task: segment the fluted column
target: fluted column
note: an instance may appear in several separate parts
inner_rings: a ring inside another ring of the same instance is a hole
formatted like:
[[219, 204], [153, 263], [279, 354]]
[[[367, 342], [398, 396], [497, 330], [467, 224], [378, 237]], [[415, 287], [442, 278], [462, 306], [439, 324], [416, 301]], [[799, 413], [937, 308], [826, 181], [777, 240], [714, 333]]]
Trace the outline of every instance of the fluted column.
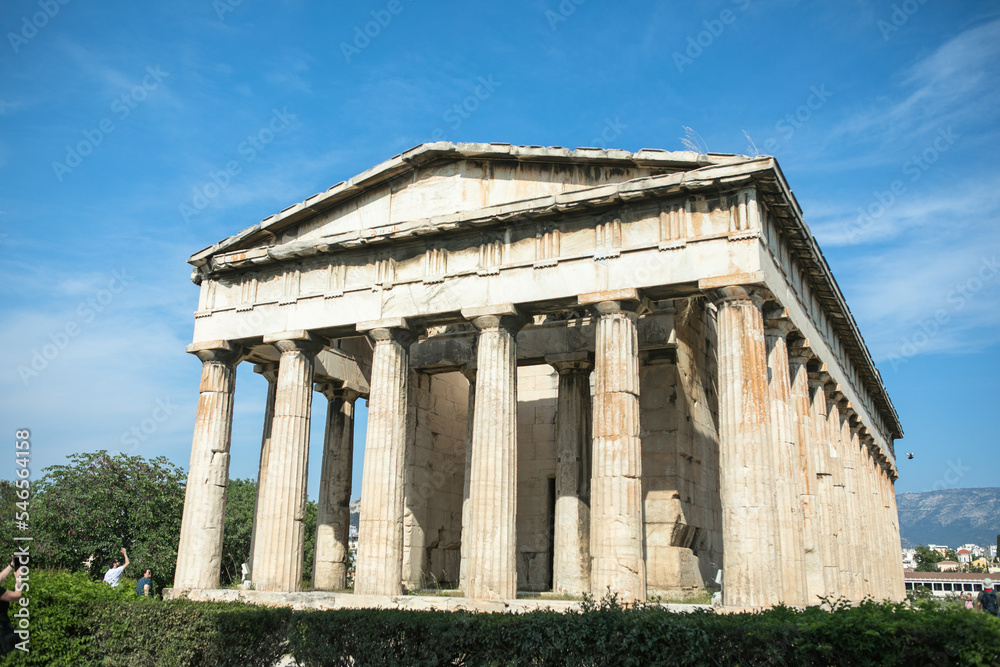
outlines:
[[890, 518], [892, 522], [891, 548], [892, 550], [893, 584], [892, 588], [894, 601], [902, 601], [906, 598], [905, 582], [902, 564], [900, 532], [897, 503], [894, 488], [895, 476], [889, 476], [887, 480], [890, 506]]
[[809, 373], [809, 382], [811, 401], [811, 426], [814, 436], [811, 452], [814, 459], [816, 472], [816, 494], [818, 502], [821, 552], [824, 566], [824, 578], [826, 595], [836, 598], [841, 594], [841, 590], [837, 552], [836, 516], [834, 498], [833, 463], [830, 454], [831, 445], [828, 426], [827, 403], [825, 393], [825, 385], [829, 378], [825, 370]]
[[409, 346], [414, 338], [405, 321], [399, 320], [366, 327], [374, 345], [370, 390], [367, 434], [363, 474], [355, 585], [355, 594], [380, 595], [399, 595], [402, 591], [403, 526]]
[[849, 422], [851, 434], [851, 447], [856, 463], [857, 493], [858, 499], [858, 521], [860, 532], [860, 565], [862, 592], [863, 596], [876, 597], [875, 555], [871, 495], [870, 487], [869, 460], [866, 447], [861, 443], [860, 434], [860, 423], [854, 418]]
[[606, 294], [579, 296], [581, 303], [591, 304], [597, 319], [596, 327], [591, 469], [590, 542], [591, 572], [590, 589], [596, 599], [612, 593], [625, 602], [646, 600], [646, 584], [643, 533], [644, 514], [641, 481], [640, 394], [637, 325], [640, 314], [648, 307], [635, 289]]
[[252, 572], [255, 591], [291, 592], [301, 590], [302, 578], [309, 443], [315, 355], [323, 348], [322, 342], [303, 330], [264, 338], [264, 343], [272, 343], [282, 353], [279, 362], [269, 456], [263, 476], [263, 493], [257, 514], [256, 541]]
[[720, 493], [722, 505], [723, 557], [723, 597], [725, 605], [745, 608], [777, 605], [782, 584], [780, 568], [775, 567], [774, 558], [780, 551], [776, 519], [774, 489], [775, 479], [769, 447], [767, 361], [762, 312], [763, 297], [757, 289], [744, 287], [730, 287], [717, 290], [711, 295], [718, 309], [719, 436], [720, 442]]
[[804, 553], [806, 580], [806, 589], [808, 604], [818, 604], [820, 597], [827, 594], [824, 576], [824, 567], [821, 537], [815, 461], [812, 455], [815, 439], [812, 428], [811, 407], [807, 366], [813, 355], [806, 339], [799, 339], [789, 351], [792, 403], [800, 472], [798, 479], [800, 506], [802, 513], [802, 537]]
[[841, 420], [839, 412], [839, 401], [841, 397], [838, 384], [831, 381], [826, 384], [827, 416], [827, 429], [830, 445], [830, 453], [833, 488], [833, 519], [835, 526], [839, 589], [837, 594], [851, 600], [857, 599], [854, 589], [854, 569], [851, 558], [850, 525], [856, 520], [849, 512], [849, 503], [845, 452], [841, 442]]
[[849, 573], [848, 579], [847, 596], [853, 601], [860, 601], [865, 595], [864, 585], [861, 537], [863, 529], [859, 521], [860, 516], [858, 507], [859, 495], [857, 464], [849, 421], [850, 402], [841, 395], [838, 401], [839, 437], [838, 441], [841, 461], [843, 467], [846, 507], [842, 510], [845, 514], [844, 529], [841, 539], [846, 542], [847, 550], [846, 568]]
[[215, 341], [207, 344], [188, 345], [187, 351], [197, 355], [203, 364], [189, 470], [186, 486], [174, 587], [180, 589], [213, 589], [219, 587], [224, 526], [226, 492], [227, 488], [236, 368], [242, 354], [242, 349], [225, 341]]
[[555, 531], [553, 543], [553, 590], [557, 593], [579, 596], [590, 592], [589, 513], [589, 481], [591, 400], [589, 376], [594, 364], [589, 353], [579, 352], [547, 356], [547, 360], [559, 374], [556, 419], [556, 441], [557, 459], [555, 515]]
[[469, 505], [470, 484], [472, 465], [472, 444], [475, 409], [476, 373], [474, 365], [468, 365], [461, 370], [469, 382], [468, 397], [467, 424], [463, 489], [462, 518], [462, 538], [460, 546], [460, 572], [459, 589], [467, 592], [467, 573], [469, 540], [464, 538], [471, 535], [471, 516]]
[[516, 412], [517, 407], [516, 336], [525, 321], [512, 305], [461, 311], [479, 331], [477, 339], [477, 369], [472, 437], [471, 467], [469, 479], [469, 522], [463, 521], [462, 542], [467, 545], [466, 596], [481, 599], [515, 599], [517, 588], [516, 557], [516, 507], [517, 453]]
[[360, 396], [356, 391], [339, 387], [339, 383], [324, 383], [316, 386], [328, 400], [328, 404], [317, 511], [317, 526], [313, 573], [313, 588], [317, 590], [340, 590], [347, 588], [347, 579], [350, 519], [350, 499], [352, 478], [355, 400]]
[[779, 600], [788, 605], [806, 605], [807, 601], [804, 549], [802, 539], [802, 511], [799, 499], [799, 482], [800, 469], [791, 402], [791, 384], [786, 337], [793, 327], [788, 319], [768, 319], [765, 331], [769, 377], [768, 392], [769, 406], [768, 417], [777, 495], [777, 521], [780, 544], [780, 559], [782, 588]]
[[268, 383], [262, 434], [261, 451], [258, 471], [257, 482], [249, 556], [249, 564], [252, 578], [253, 555], [256, 547], [256, 535], [258, 511], [261, 503], [262, 493], [265, 483], [264, 475], [266, 471], [270, 454], [270, 446], [276, 391], [278, 366], [273, 364], [258, 364], [254, 366], [254, 372], [263, 376]]

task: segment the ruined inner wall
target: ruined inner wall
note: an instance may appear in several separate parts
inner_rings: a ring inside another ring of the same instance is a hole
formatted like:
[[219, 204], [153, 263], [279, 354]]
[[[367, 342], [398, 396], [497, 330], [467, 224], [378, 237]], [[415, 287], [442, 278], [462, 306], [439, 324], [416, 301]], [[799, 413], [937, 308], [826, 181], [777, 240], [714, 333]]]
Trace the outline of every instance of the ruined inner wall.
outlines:
[[554, 522], [554, 484], [557, 462], [555, 439], [558, 375], [550, 365], [519, 366], [518, 379], [517, 436], [518, 440], [517, 527], [517, 576], [519, 590], [538, 591], [550, 590], [552, 585], [552, 555]]
[[403, 583], [410, 590], [432, 587], [455, 587], [459, 584], [463, 496], [469, 383], [460, 372], [433, 374], [411, 370], [409, 381], [408, 431], [404, 519], [403, 566]]
[[701, 299], [675, 300], [677, 346], [670, 355], [659, 352], [646, 354], [640, 369], [645, 551], [648, 593], [652, 595], [672, 596], [703, 587], [721, 566], [720, 501], [718, 487], [718, 458], [717, 403], [715, 396], [715, 339], [714, 322]]

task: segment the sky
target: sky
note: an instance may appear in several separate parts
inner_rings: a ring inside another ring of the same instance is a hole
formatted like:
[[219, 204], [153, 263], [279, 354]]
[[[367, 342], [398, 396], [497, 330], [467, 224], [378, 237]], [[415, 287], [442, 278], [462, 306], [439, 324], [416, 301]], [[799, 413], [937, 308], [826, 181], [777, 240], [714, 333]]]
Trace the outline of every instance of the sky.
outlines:
[[[915, 0], [824, 3], [752, 0], [605, 3], [597, 0], [531, 0], [503, 2], [181, 0], [165, 3], [7, 0], [0, 10], [0, 430], [9, 446], [0, 476], [15, 474], [15, 431], [30, 429], [32, 477], [74, 453], [107, 449], [188, 466], [201, 363], [183, 350], [191, 338], [199, 288], [190, 282], [188, 256], [330, 186], [423, 142], [442, 140], [573, 147], [652, 148], [776, 156], [876, 361], [906, 434], [896, 445], [900, 475], [896, 492], [1000, 486], [996, 398], [1000, 389], [1000, 237], [1000, 7], [996, 2]], [[242, 363], [237, 378], [230, 477], [256, 478], [266, 382]], [[313, 420], [309, 496], [316, 498], [323, 423], [321, 399]], [[365, 413], [360, 409], [354, 495], [359, 493]]]

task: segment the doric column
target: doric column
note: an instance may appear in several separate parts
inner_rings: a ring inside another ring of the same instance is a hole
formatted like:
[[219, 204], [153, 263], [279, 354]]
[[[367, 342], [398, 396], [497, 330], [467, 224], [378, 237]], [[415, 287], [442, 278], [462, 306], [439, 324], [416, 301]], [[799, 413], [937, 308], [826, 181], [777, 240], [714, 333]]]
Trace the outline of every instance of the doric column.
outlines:
[[777, 522], [780, 545], [780, 559], [782, 588], [780, 598], [784, 604], [801, 606], [807, 603], [804, 547], [802, 540], [802, 512], [799, 497], [799, 483], [800, 468], [791, 403], [791, 384], [786, 336], [793, 328], [789, 320], [780, 317], [766, 320], [765, 334], [769, 377], [768, 390], [769, 408], [768, 413], [777, 495]]
[[648, 307], [636, 290], [622, 290], [617, 293], [579, 296], [580, 303], [591, 303], [597, 317], [595, 351], [595, 380], [593, 402], [591, 496], [590, 517], [591, 593], [598, 599], [612, 592], [625, 602], [646, 600], [646, 584], [643, 533], [644, 514], [641, 481], [640, 394], [637, 326], [639, 317]]
[[264, 342], [273, 344], [281, 353], [279, 364], [271, 433], [270, 451], [263, 477], [263, 492], [257, 514], [256, 541], [252, 571], [255, 591], [291, 592], [301, 590], [310, 426], [315, 356], [324, 344], [306, 331], [294, 331], [264, 337]]
[[839, 436], [838, 440], [841, 464], [843, 468], [846, 506], [842, 511], [845, 516], [841, 538], [847, 544], [847, 558], [842, 563], [848, 572], [847, 597], [853, 601], [860, 601], [864, 596], [864, 585], [861, 537], [864, 527], [860, 524], [858, 504], [859, 496], [858, 485], [857, 458], [854, 448], [850, 427], [850, 402], [841, 393], [837, 398], [838, 402]]
[[821, 550], [824, 568], [824, 578], [826, 594], [837, 598], [842, 592], [839, 576], [834, 494], [833, 463], [830, 453], [831, 446], [828, 426], [827, 403], [825, 392], [825, 385], [829, 377], [821, 363], [821, 370], [809, 373], [809, 382], [811, 401], [811, 425], [813, 433], [813, 441], [811, 449], [816, 471], [816, 494], [818, 505]]
[[367, 434], [363, 474], [355, 585], [355, 594], [380, 595], [399, 595], [402, 591], [403, 526], [409, 346], [415, 338], [404, 319], [358, 324], [359, 330], [366, 329], [374, 345], [370, 390]]
[[640, 393], [637, 325], [639, 317], [649, 307], [636, 290], [620, 290], [577, 297], [582, 304], [591, 304], [597, 318], [595, 348], [595, 376], [593, 406], [590, 525], [591, 593], [598, 599], [612, 592], [625, 602], [646, 600], [646, 584], [643, 533], [644, 516], [641, 480]]
[[174, 587], [180, 589], [213, 589], [219, 587], [224, 525], [226, 492], [228, 477], [236, 366], [241, 359], [242, 349], [224, 340], [188, 345], [187, 351], [196, 355], [203, 362], [199, 397], [185, 497]]
[[855, 570], [852, 565], [851, 552], [850, 528], [855, 519], [849, 512], [849, 503], [845, 452], [841, 440], [841, 420], [839, 412], [839, 402], [842, 397], [839, 385], [831, 380], [825, 385], [825, 394], [827, 402], [827, 431], [830, 444], [830, 455], [833, 486], [833, 504], [832, 509], [836, 543], [839, 589], [836, 594], [851, 600], [856, 599], [854, 588], [854, 576]]
[[720, 472], [720, 493], [722, 506], [723, 558], [723, 599], [725, 605], [745, 608], [777, 605], [781, 588], [781, 570], [775, 567], [774, 556], [780, 552], [775, 509], [775, 479], [769, 448], [767, 359], [762, 312], [763, 297], [757, 289], [745, 287], [728, 287], [717, 290], [711, 295], [718, 309], [718, 340]]
[[258, 511], [261, 503], [262, 493], [265, 482], [264, 477], [267, 467], [270, 454], [270, 446], [277, 382], [278, 365], [274, 363], [268, 364], [258, 364], [254, 366], [254, 372], [263, 376], [268, 383], [263, 426], [260, 458], [258, 471], [257, 482], [249, 556], [249, 564], [252, 578], [253, 555], [256, 547], [256, 535]]
[[463, 310], [462, 314], [479, 330], [477, 341], [477, 369], [472, 436], [471, 468], [469, 479], [469, 521], [463, 521], [462, 542], [466, 544], [466, 597], [483, 599], [515, 599], [517, 587], [516, 560], [516, 494], [517, 452], [516, 411], [517, 407], [516, 336], [525, 320], [511, 303], [504, 306]]
[[860, 432], [860, 423], [854, 414], [849, 421], [852, 454], [856, 462], [858, 520], [860, 535], [859, 561], [861, 576], [862, 595], [876, 597], [875, 557], [872, 507], [870, 486], [869, 461], [866, 447], [861, 443]]
[[317, 527], [313, 573], [313, 588], [317, 590], [341, 590], [347, 587], [347, 573], [350, 521], [350, 500], [352, 477], [355, 400], [359, 397], [358, 392], [340, 387], [340, 383], [327, 382], [317, 385], [317, 389], [328, 399], [328, 404], [317, 511]]
[[894, 482], [898, 475], [892, 474], [887, 478], [890, 508], [890, 518], [892, 522], [891, 548], [892, 552], [893, 582], [893, 600], [902, 601], [906, 598], [905, 582], [902, 565], [901, 550], [901, 542], [897, 503], [894, 490]]
[[818, 499], [816, 493], [816, 469], [812, 452], [815, 440], [812, 427], [811, 408], [807, 365], [813, 356], [806, 339], [799, 339], [789, 348], [789, 354], [793, 416], [796, 428], [796, 440], [800, 470], [798, 479], [800, 504], [802, 515], [802, 536], [805, 562], [807, 599], [809, 604], [819, 604], [819, 598], [827, 594], [824, 578]]
[[556, 449], [557, 453], [555, 523], [553, 546], [553, 590], [557, 593], [579, 596], [590, 592], [589, 514], [590, 452], [590, 372], [594, 365], [590, 354], [585, 351], [546, 356], [546, 360], [559, 373], [556, 419]]
[[471, 528], [470, 524], [471, 514], [469, 507], [469, 501], [472, 460], [472, 443], [475, 409], [476, 373], [474, 365], [466, 365], [461, 371], [469, 382], [465, 458], [463, 489], [462, 518], [462, 538], [460, 546], [460, 574], [459, 589], [463, 592], [467, 591], [467, 569], [469, 541], [463, 538], [467, 536], [471, 536]]

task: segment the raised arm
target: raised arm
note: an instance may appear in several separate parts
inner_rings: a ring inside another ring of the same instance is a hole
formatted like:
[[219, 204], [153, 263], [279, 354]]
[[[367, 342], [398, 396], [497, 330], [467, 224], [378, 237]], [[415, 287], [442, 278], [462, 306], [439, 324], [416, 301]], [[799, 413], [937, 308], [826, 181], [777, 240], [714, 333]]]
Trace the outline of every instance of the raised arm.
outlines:
[[15, 570], [14, 556], [12, 555], [10, 564], [7, 565], [0, 573], [0, 582], [6, 580], [9, 575]]
[[7, 590], [0, 596], [0, 600], [8, 602], [18, 600], [22, 595], [20, 590], [21, 586], [21, 577], [18, 570], [14, 569], [15, 581], [15, 590]]
[[130, 563], [127, 553], [126, 549], [125, 548], [121, 548], [121, 552], [123, 555], [124, 559], [124, 563], [123, 567], [127, 568]]

